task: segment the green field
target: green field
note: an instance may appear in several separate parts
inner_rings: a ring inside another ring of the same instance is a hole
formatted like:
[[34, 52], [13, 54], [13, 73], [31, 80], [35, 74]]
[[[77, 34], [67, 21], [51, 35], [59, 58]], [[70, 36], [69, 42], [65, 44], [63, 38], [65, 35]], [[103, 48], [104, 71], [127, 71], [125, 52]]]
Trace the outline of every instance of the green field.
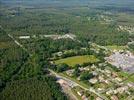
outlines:
[[120, 25], [133, 26], [134, 26], [133, 22], [134, 24], [134, 15], [133, 14], [119, 13], [118, 15], [117, 13], [116, 21], [117, 19], [117, 24]]
[[84, 63], [90, 62], [93, 63], [98, 61], [100, 60], [95, 57], [96, 56], [90, 55], [86, 55], [84, 56], [79, 56], [69, 57], [64, 59], [56, 60], [55, 63], [58, 64], [65, 63], [71, 66], [73, 66], [77, 64], [81, 64], [80, 65]]
[[127, 46], [121, 46], [114, 45], [110, 46], [104, 46], [107, 48], [111, 50], [122, 50], [127, 49]]
[[0, 49], [4, 49], [9, 48], [13, 46], [15, 46], [13, 42], [11, 41], [6, 42], [8, 41], [4, 42], [0, 42]]

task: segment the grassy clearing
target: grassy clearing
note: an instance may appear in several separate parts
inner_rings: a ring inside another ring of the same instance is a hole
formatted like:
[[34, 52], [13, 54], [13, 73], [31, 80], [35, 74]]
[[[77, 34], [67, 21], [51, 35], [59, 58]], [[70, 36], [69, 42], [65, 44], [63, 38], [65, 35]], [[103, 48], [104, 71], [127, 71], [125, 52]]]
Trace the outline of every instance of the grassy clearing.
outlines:
[[115, 45], [111, 46], [107, 46], [105, 47], [111, 50], [122, 50], [127, 49], [127, 46], [120, 46]]
[[10, 41], [11, 42], [0, 42], [0, 49], [4, 49], [7, 48], [14, 46], [14, 43]]
[[124, 25], [128, 26], [126, 25], [130, 26], [134, 26], [133, 22], [134, 24], [134, 18], [133, 20], [134, 16], [133, 14], [119, 13], [117, 19], [117, 23], [120, 25]]
[[95, 56], [91, 55], [85, 55], [83, 56], [79, 56], [69, 57], [64, 59], [56, 60], [55, 63], [58, 64], [65, 63], [73, 67], [74, 66], [77, 64], [81, 64], [80, 65], [84, 63], [90, 62], [93, 63], [99, 61]]
[[131, 76], [125, 81], [128, 82], [134, 82], [134, 75], [132, 76]]
[[118, 73], [121, 77], [125, 77], [125, 78], [129, 76], [130, 74], [126, 72], [121, 71]]

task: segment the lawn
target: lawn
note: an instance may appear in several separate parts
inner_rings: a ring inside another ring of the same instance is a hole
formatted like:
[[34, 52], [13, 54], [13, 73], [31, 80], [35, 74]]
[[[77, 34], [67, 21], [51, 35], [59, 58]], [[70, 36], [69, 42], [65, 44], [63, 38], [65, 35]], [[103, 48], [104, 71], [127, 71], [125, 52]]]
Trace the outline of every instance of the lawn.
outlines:
[[81, 64], [80, 65], [84, 63], [90, 62], [93, 63], [98, 61], [100, 60], [95, 57], [96, 56], [90, 55], [85, 55], [83, 56], [78, 56], [70, 57], [58, 60], [55, 61], [56, 65], [57, 64], [65, 63], [73, 67], [74, 66], [77, 64]]

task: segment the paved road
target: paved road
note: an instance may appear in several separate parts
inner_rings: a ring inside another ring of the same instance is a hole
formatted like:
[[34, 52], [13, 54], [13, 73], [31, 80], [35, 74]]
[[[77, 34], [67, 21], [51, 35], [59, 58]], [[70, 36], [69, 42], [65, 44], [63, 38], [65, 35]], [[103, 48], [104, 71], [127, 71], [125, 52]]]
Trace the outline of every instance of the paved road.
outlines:
[[56, 76], [56, 77], [61, 78], [68, 81], [72, 82], [72, 84], [76, 84], [75, 85], [80, 87], [85, 90], [95, 94], [101, 98], [105, 100], [107, 100], [109, 99], [104, 96], [98, 93], [92, 88], [87, 88], [69, 79], [63, 76], [62, 76], [55, 72], [49, 69], [50, 72]]

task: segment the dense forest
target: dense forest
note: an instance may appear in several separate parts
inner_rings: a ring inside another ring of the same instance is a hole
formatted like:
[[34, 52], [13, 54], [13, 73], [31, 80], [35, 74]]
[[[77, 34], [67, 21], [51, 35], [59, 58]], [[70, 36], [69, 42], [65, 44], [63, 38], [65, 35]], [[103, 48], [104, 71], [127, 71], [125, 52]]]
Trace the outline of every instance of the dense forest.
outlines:
[[[118, 26], [116, 22], [114, 21], [110, 24], [101, 24], [100, 22], [100, 18], [97, 17], [102, 15], [100, 14], [103, 12], [99, 12], [95, 10], [91, 10], [91, 11], [84, 7], [81, 7], [81, 9], [77, 8], [77, 7], [73, 10], [70, 9], [72, 8], [59, 9], [61, 8], [55, 9], [56, 8], [48, 9], [42, 9], [44, 8], [38, 9], [34, 9], [34, 10], [30, 8], [26, 9], [18, 7], [17, 8], [13, 8], [10, 12], [9, 9], [4, 8], [5, 12], [4, 13], [1, 9], [1, 20], [2, 26], [7, 32], [17, 36], [20, 35], [29, 35], [56, 34], [65, 34], [69, 33], [76, 34], [76, 35], [78, 38], [80, 40], [84, 42], [91, 41], [101, 45], [126, 45], [130, 40], [129, 41], [129, 36], [127, 32], [119, 31], [117, 30]], [[87, 19], [90, 18], [90, 20]]]
[[[44, 76], [42, 75], [46, 75], [46, 73], [43, 69], [45, 64], [47, 67], [47, 63], [44, 62], [46, 61], [39, 61], [39, 57], [38, 60], [36, 55], [33, 55], [31, 58], [28, 54], [18, 47], [19, 48], [13, 48], [1, 50], [1, 56], [0, 75], [0, 91], [2, 91], [0, 94], [2, 100], [25, 100], [29, 100], [29, 98], [33, 98], [33, 100], [53, 100], [51, 99], [58, 100], [62, 100], [66, 99], [66, 97], [61, 91], [61, 90], [60, 86], [56, 83], [56, 79], [51, 77]], [[44, 65], [41, 65], [42, 64]], [[26, 91], [28, 92], [25, 92]]]
[[20, 80], [12, 81], [9, 83], [7, 83], [7, 85], [3, 92], [0, 94], [1, 100], [30, 100], [28, 99], [35, 100], [65, 100], [67, 99], [65, 95], [63, 95], [63, 94], [60, 90], [60, 86], [56, 83], [55, 82], [55, 78], [51, 77], [47, 77], [43, 76], [45, 77], [40, 77], [36, 78], [38, 77], [33, 78], [25, 79]]

